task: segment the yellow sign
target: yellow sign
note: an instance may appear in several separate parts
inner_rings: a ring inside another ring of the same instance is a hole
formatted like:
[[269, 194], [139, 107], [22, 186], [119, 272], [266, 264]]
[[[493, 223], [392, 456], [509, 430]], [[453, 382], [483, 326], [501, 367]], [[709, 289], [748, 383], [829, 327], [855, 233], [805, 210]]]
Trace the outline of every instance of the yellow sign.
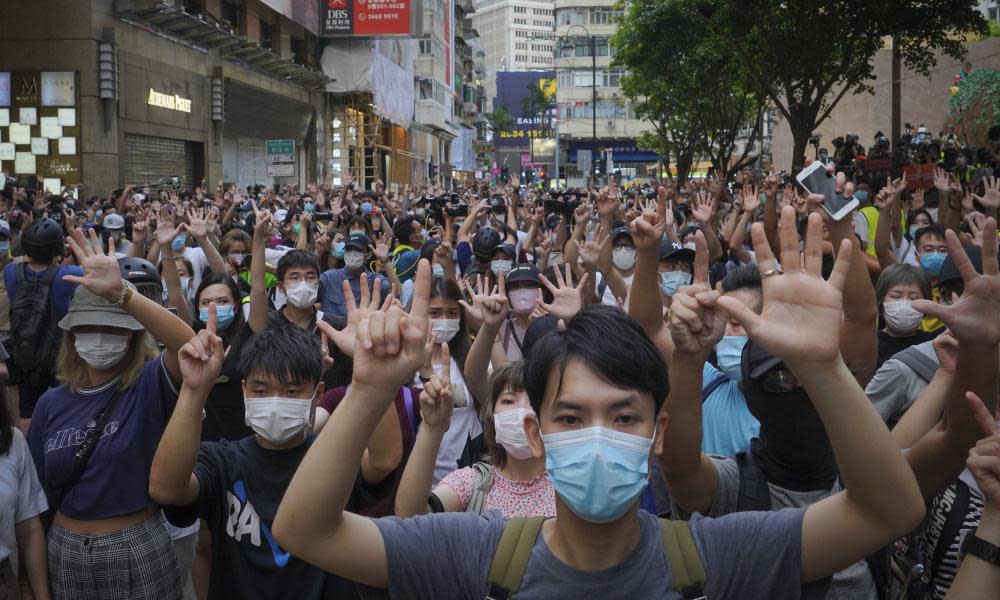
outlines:
[[147, 100], [148, 105], [187, 113], [191, 112], [192, 101], [175, 94], [173, 95], [155, 91], [154, 89], [150, 88]]

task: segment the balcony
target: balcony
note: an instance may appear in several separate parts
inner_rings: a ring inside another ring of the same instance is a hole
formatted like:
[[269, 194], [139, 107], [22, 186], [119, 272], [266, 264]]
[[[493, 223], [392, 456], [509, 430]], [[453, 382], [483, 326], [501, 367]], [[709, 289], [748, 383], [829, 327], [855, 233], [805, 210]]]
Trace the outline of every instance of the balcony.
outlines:
[[317, 70], [281, 57], [240, 35], [233, 33], [226, 27], [203, 14], [192, 14], [165, 0], [121, 0], [116, 3], [116, 17], [123, 21], [203, 51], [218, 49], [221, 55], [236, 64], [248, 69], [311, 89], [321, 88], [333, 80]]

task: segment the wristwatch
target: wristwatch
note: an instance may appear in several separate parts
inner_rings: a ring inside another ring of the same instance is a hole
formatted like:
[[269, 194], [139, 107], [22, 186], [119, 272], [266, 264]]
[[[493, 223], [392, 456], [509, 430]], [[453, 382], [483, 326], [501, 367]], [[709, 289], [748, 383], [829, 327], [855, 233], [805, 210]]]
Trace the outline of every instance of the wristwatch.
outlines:
[[961, 554], [971, 554], [979, 558], [996, 566], [1000, 566], [1000, 547], [984, 540], [970, 533], [964, 540], [961, 549]]

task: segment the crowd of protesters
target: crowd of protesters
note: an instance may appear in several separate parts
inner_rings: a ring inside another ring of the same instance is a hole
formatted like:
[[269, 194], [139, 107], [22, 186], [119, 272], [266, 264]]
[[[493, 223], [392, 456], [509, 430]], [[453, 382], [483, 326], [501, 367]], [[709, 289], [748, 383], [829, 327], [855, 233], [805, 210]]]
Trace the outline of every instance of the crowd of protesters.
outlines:
[[950, 138], [923, 139], [920, 132], [901, 152], [919, 154], [918, 166], [879, 162], [881, 139], [867, 158], [851, 136], [815, 159], [828, 164], [839, 196], [858, 201], [852, 215], [837, 221], [791, 176], [765, 168], [682, 182], [669, 179], [552, 192], [500, 178], [464, 190], [356, 188], [352, 180], [268, 189], [204, 184], [188, 191], [130, 186], [104, 197], [45, 193], [36, 179], [7, 180], [0, 200], [1, 332], [5, 399], [0, 404], [0, 599], [211, 598], [667, 598], [988, 599], [1000, 594], [1000, 430], [996, 416], [1000, 370], [1000, 276], [997, 253], [1000, 170], [994, 152], [951, 152]]

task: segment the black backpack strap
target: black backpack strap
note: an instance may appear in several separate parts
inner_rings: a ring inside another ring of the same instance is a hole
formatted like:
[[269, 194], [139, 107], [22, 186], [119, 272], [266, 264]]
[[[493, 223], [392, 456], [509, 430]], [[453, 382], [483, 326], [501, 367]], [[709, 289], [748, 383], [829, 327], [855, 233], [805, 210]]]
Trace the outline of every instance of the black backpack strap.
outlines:
[[596, 294], [599, 301], [599, 304], [602, 299], [608, 286], [607, 277], [602, 274], [601, 281], [597, 288]]
[[93, 428], [89, 429], [85, 438], [77, 450], [73, 469], [64, 484], [54, 490], [50, 502], [50, 509], [52, 514], [58, 511], [58, 507], [80, 479], [85, 471], [107, 424], [124, 391], [117, 387], [112, 396], [93, 419], [95, 424]]
[[770, 492], [766, 479], [747, 451], [743, 451], [736, 454], [735, 459], [739, 472], [739, 488], [736, 512], [753, 511], [772, 511]]
[[702, 395], [702, 404], [721, 386], [731, 381], [729, 377], [723, 373], [720, 372], [707, 386], [703, 388]]
[[895, 354], [890, 358], [898, 360], [914, 371], [920, 377], [927, 382], [931, 381], [940, 365], [922, 352], [916, 346], [911, 346]]
[[937, 567], [941, 565], [953, 539], [957, 537], [962, 527], [971, 502], [971, 492], [968, 485], [958, 479], [955, 484], [955, 497], [934, 547], [930, 564], [926, 565], [928, 573], [928, 581], [933, 582], [936, 573]]

